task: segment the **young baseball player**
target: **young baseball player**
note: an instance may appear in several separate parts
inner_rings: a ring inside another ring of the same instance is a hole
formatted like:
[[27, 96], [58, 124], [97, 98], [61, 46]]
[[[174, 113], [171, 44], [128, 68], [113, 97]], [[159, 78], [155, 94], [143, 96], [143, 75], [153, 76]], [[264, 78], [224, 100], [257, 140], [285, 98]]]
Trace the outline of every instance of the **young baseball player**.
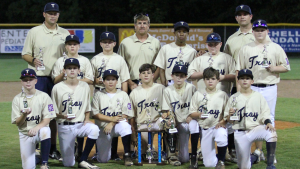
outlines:
[[74, 153], [75, 137], [87, 137], [86, 144], [84, 150], [78, 163], [78, 167], [85, 168], [92, 168], [99, 169], [99, 167], [93, 165], [87, 162], [87, 158], [97, 139], [99, 135], [99, 128], [94, 124], [89, 121], [90, 111], [91, 111], [90, 100], [90, 89], [87, 83], [80, 81], [77, 77], [80, 72], [80, 65], [78, 60], [74, 58], [69, 58], [65, 60], [64, 67], [64, 71], [67, 75], [67, 79], [55, 85], [52, 92], [52, 98], [54, 102], [54, 106], [57, 117], [58, 129], [59, 142], [63, 160], [63, 166], [73, 166], [75, 163]]
[[[203, 158], [203, 162], [206, 167], [216, 167], [216, 169], [225, 169], [224, 163], [227, 146], [227, 132], [225, 128], [226, 122], [222, 120], [225, 107], [228, 99], [228, 95], [223, 91], [217, 88], [217, 84], [219, 83], [220, 75], [219, 71], [211, 67], [208, 67], [203, 72], [203, 77], [206, 88], [201, 92], [197, 91], [192, 98], [191, 103], [190, 115], [193, 119], [197, 119], [202, 131], [201, 147]], [[218, 154], [216, 158], [215, 145], [215, 141], [217, 144]]]
[[181, 21], [174, 24], [174, 34], [176, 38], [175, 42], [168, 44], [163, 46], [159, 52], [155, 60], [154, 65], [155, 65], [160, 68], [160, 79], [162, 84], [166, 86], [170, 85], [174, 83], [171, 76], [173, 68], [176, 64], [184, 65], [189, 68], [190, 63], [193, 61], [197, 54], [196, 50], [186, 43], [187, 36], [189, 35], [189, 24], [183, 21]]
[[[224, 120], [228, 121], [233, 124], [234, 133], [235, 145], [237, 156], [237, 163], [239, 168], [246, 169], [250, 169], [251, 167], [250, 159], [251, 145], [255, 140], [265, 140], [267, 149], [267, 169], [277, 169], [274, 165], [275, 152], [277, 139], [277, 135], [275, 129], [272, 124], [271, 119], [270, 110], [267, 102], [265, 98], [260, 93], [255, 91], [251, 89], [251, 85], [254, 83], [252, 71], [248, 69], [243, 69], [239, 71], [237, 78], [238, 78], [238, 82], [237, 82], [240, 86], [240, 91], [230, 97], [229, 101], [227, 103], [224, 114]], [[238, 120], [233, 120], [229, 119], [235, 114], [233, 113], [237, 113]]]
[[[50, 2], [45, 5], [44, 9], [43, 16], [45, 20], [42, 25], [37, 26], [29, 30], [26, 37], [22, 54], [22, 58], [28, 63], [28, 67], [36, 71], [38, 82], [37, 80], [36, 89], [45, 92], [50, 96], [54, 84], [51, 78], [51, 72], [54, 64], [58, 58], [62, 56], [65, 51], [64, 44], [65, 38], [70, 34], [69, 31], [59, 26], [58, 26], [57, 22], [60, 14], [58, 3]], [[60, 160], [60, 154], [57, 150], [56, 146], [57, 134], [57, 127], [55, 119], [50, 121], [51, 137], [51, 147], [49, 156], [50, 158]], [[45, 68], [40, 70], [36, 68]]]
[[131, 136], [132, 132], [131, 130], [131, 126], [126, 119], [133, 117], [131, 102], [127, 93], [123, 91], [117, 90], [116, 86], [118, 83], [118, 79], [119, 77], [117, 71], [112, 69], [108, 69], [103, 72], [103, 82], [105, 86], [105, 89], [95, 92], [92, 103], [92, 114], [96, 124], [100, 127], [100, 132], [99, 136], [97, 140], [97, 146], [98, 152], [97, 160], [102, 163], [106, 163], [111, 157], [111, 142], [113, 137], [121, 136], [124, 148], [124, 160], [125, 166], [129, 166], [133, 165], [131, 158], [130, 152]]
[[[253, 24], [253, 34], [255, 38], [255, 42], [250, 43], [241, 48], [237, 62], [236, 68], [237, 72], [242, 69], [248, 69], [252, 71], [254, 76], [254, 82], [251, 86], [251, 89], [260, 93], [264, 96], [269, 106], [271, 115], [271, 121], [273, 126], [275, 126], [275, 111], [277, 96], [277, 85], [280, 81], [280, 73], [284, 73], [291, 70], [287, 56], [281, 46], [268, 40], [268, 27], [266, 21], [262, 20], [256, 20]], [[256, 147], [261, 150], [262, 144]], [[268, 62], [263, 62], [266, 60]]]
[[75, 58], [79, 61], [80, 65], [80, 73], [79, 73], [77, 78], [81, 81], [87, 82], [89, 85], [93, 84], [94, 79], [93, 74], [92, 67], [90, 62], [89, 59], [83, 56], [78, 54], [78, 51], [80, 47], [80, 44], [79, 37], [75, 35], [68, 35], [66, 38], [65, 43], [65, 47], [67, 51], [67, 55], [65, 55], [59, 58], [58, 59], [55, 63], [52, 72], [52, 78], [54, 82], [54, 84], [56, 84], [64, 80], [65, 76], [66, 76], [64, 72], [63, 73], [64, 64], [65, 60], [69, 58]]
[[51, 144], [50, 135], [51, 134], [50, 129], [48, 125], [51, 119], [56, 117], [53, 107], [53, 103], [50, 97], [45, 93], [35, 89], [35, 85], [37, 82], [36, 72], [32, 69], [27, 68], [22, 71], [20, 76], [22, 87], [22, 92], [15, 96], [12, 102], [12, 112], [11, 116], [12, 124], [17, 124], [19, 132], [20, 145], [22, 164], [22, 169], [31, 169], [36, 167], [35, 154], [36, 143], [41, 141], [41, 152], [42, 162], [41, 169], [48, 169], [48, 158]]
[[175, 113], [175, 117], [178, 131], [179, 141], [179, 152], [178, 156], [180, 162], [184, 163], [189, 161], [188, 143], [190, 134], [191, 134], [192, 155], [191, 158], [191, 166], [196, 166], [197, 148], [199, 137], [199, 126], [196, 120], [194, 120], [189, 116], [189, 112], [190, 102], [193, 95], [196, 91], [196, 87], [193, 84], [187, 83], [185, 81], [187, 77], [187, 67], [184, 65], [175, 65], [173, 68], [171, 77], [172, 77], [174, 84], [170, 85], [164, 91], [162, 108], [163, 112], [163, 116], [166, 116], [166, 114], [169, 110]]

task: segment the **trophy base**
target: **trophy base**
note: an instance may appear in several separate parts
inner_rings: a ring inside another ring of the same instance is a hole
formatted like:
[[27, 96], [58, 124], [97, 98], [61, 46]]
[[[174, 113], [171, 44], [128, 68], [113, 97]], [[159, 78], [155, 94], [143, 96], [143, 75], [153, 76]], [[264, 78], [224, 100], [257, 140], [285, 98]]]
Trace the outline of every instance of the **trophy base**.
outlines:
[[232, 116], [231, 115], [230, 120], [239, 120], [239, 116]]
[[37, 70], [40, 71], [45, 70], [45, 67], [43, 66], [39, 67], [37, 67]]
[[74, 114], [67, 114], [67, 118], [75, 118], [77, 116]]
[[209, 114], [203, 114], [202, 113], [201, 118], [208, 118], [209, 116]]
[[268, 65], [261, 65], [262, 68], [266, 68], [270, 66]]
[[162, 165], [166, 165], [165, 162], [158, 163], [158, 161], [156, 161], [152, 160], [150, 164], [148, 161], [143, 161], [140, 163], [136, 162], [135, 164], [134, 162], [134, 165], [139, 166], [153, 166]]
[[169, 133], [177, 133], [179, 131], [175, 128], [171, 129], [169, 129]]

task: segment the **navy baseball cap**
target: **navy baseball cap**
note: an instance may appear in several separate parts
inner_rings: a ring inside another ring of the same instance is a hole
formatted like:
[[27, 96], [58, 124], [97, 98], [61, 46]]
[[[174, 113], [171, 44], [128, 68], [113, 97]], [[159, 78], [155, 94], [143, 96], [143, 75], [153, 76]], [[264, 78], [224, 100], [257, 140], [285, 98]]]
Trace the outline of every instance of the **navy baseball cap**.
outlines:
[[253, 79], [253, 75], [251, 70], [247, 69], [243, 69], [239, 71], [237, 79], [238, 77], [238, 79], [241, 78], [243, 76], [247, 76], [251, 78], [252, 79]]
[[113, 76], [117, 78], [118, 80], [119, 77], [117, 71], [112, 69], [107, 69], [109, 70], [105, 70], [103, 73], [103, 76], [102, 77], [104, 81], [106, 77], [109, 76]]
[[74, 65], [78, 66], [79, 69], [80, 67], [80, 65], [78, 59], [73, 58], [70, 58], [66, 59], [64, 64], [64, 68], [65, 70], [66, 66], [70, 65]]
[[36, 73], [33, 69], [27, 68], [21, 71], [21, 75], [20, 79], [22, 79], [26, 77], [38, 78], [36, 77]]
[[252, 29], [259, 28], [260, 27], [268, 29], [267, 22], [264, 20], [258, 19], [260, 20], [256, 20], [253, 22]]
[[214, 32], [210, 34], [207, 36], [207, 38], [206, 43], [221, 42], [221, 38], [219, 34], [218, 33], [214, 33]]
[[116, 41], [115, 35], [111, 32], [105, 31], [107, 32], [103, 32], [100, 36], [100, 42], [103, 40], [110, 39], [108, 40], [113, 40], [115, 43]]
[[184, 65], [176, 65], [173, 67], [172, 74], [177, 73], [185, 73], [183, 74], [187, 75], [187, 67]]
[[59, 5], [57, 3], [51, 2], [49, 3], [47, 3], [44, 8], [44, 12], [48, 12], [52, 11], [55, 12], [59, 12]]
[[189, 28], [190, 30], [188, 23], [187, 23], [183, 21], [180, 21], [174, 24], [174, 31], [175, 31], [182, 27], [186, 29], [187, 29], [188, 33], [189, 32]]
[[78, 36], [74, 35], [68, 35], [66, 38], [65, 43], [69, 42], [70, 41], [75, 41], [80, 44], [80, 41]]
[[251, 8], [247, 5], [242, 5], [244, 4], [237, 6], [236, 9], [235, 14], [236, 16], [239, 11], [243, 11], [247, 12], [251, 15], [252, 15]]

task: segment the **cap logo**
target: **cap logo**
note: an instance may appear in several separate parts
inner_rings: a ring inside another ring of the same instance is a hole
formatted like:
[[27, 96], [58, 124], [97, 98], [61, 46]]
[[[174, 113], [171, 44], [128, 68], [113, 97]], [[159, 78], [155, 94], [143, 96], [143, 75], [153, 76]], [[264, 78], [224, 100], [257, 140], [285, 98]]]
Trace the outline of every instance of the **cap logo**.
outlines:
[[72, 63], [73, 61], [73, 59], [69, 59], [71, 60]]
[[111, 74], [112, 71], [113, 70], [109, 70]]
[[259, 20], [258, 23], [258, 25], [261, 25], [261, 20]]
[[107, 38], [109, 34], [110, 33], [106, 33]]
[[29, 71], [30, 70], [26, 70], [27, 74]]
[[182, 66], [179, 66], [179, 67], [181, 71]]
[[70, 35], [72, 39], [74, 36], [74, 35]]
[[214, 38], [214, 35], [211, 35], [212, 38]]
[[247, 71], [247, 69], [244, 69], [245, 74]]
[[182, 26], [184, 23], [185, 22], [181, 22]]
[[54, 9], [55, 4], [51, 4]]
[[243, 6], [243, 5], [241, 5], [240, 7], [242, 10]]

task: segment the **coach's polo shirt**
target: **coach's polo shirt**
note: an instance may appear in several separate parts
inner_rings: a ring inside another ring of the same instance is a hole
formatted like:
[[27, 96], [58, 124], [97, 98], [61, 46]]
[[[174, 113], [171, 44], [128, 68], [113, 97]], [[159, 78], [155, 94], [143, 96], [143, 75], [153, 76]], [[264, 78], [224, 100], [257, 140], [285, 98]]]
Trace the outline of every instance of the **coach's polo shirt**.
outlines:
[[22, 53], [22, 55], [30, 55], [36, 58], [39, 58], [40, 49], [42, 49], [43, 53], [43, 61], [45, 66], [45, 70], [41, 71], [37, 71], [35, 68], [28, 64], [28, 68], [34, 69], [36, 72], [38, 77], [39, 76], [51, 76], [51, 71], [53, 67], [54, 64], [59, 57], [62, 56], [64, 51], [66, 51], [65, 48], [65, 38], [70, 34], [67, 30], [62, 28], [57, 25], [56, 29], [54, 30], [49, 30], [44, 23], [43, 24], [35, 27], [28, 31], [24, 46]]
[[143, 42], [142, 42], [137, 38], [136, 34], [133, 35], [124, 39], [121, 43], [118, 50], [118, 54], [124, 57], [125, 60], [128, 65], [131, 80], [134, 80], [139, 79], [139, 67], [144, 64], [146, 63], [153, 64], [154, 61], [159, 51], [161, 46], [159, 40], [148, 34], [148, 38]]

